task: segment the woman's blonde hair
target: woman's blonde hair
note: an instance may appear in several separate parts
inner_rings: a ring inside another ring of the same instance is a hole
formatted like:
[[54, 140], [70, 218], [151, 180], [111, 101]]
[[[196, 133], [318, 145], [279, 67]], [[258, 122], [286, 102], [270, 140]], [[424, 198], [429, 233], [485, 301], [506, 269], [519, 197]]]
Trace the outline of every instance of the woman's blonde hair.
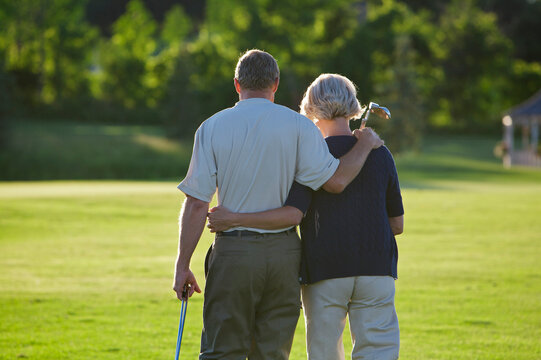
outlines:
[[338, 74], [322, 74], [313, 81], [306, 91], [300, 106], [300, 113], [313, 120], [330, 120], [339, 117], [344, 117], [348, 119], [353, 119], [360, 118], [364, 111], [356, 97], [356, 86], [347, 78]]

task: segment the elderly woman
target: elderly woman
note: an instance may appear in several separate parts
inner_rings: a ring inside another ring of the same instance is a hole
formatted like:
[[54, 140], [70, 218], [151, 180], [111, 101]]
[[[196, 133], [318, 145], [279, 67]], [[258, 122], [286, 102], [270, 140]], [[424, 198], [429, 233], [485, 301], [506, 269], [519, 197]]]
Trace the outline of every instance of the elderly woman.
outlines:
[[[234, 226], [241, 226], [270, 229], [281, 228], [300, 222], [302, 245], [302, 258], [299, 278], [302, 284], [302, 299], [306, 322], [308, 360], [325, 360], [344, 359], [342, 335], [348, 315], [353, 342], [352, 359], [397, 359], [399, 352], [399, 330], [394, 301], [398, 254], [395, 236], [403, 231], [403, 208], [397, 173], [392, 155], [385, 146], [371, 151], [361, 172], [341, 194], [331, 194], [321, 189], [315, 192], [294, 182], [284, 207], [259, 213], [233, 213], [222, 207], [213, 208], [209, 214], [209, 228], [213, 231], [223, 231]], [[348, 124], [351, 119], [360, 117], [363, 111], [356, 97], [356, 88], [350, 80], [338, 74], [321, 74], [308, 88], [301, 104], [301, 113], [313, 120], [325, 138], [331, 153], [338, 158], [347, 152], [357, 141]]]

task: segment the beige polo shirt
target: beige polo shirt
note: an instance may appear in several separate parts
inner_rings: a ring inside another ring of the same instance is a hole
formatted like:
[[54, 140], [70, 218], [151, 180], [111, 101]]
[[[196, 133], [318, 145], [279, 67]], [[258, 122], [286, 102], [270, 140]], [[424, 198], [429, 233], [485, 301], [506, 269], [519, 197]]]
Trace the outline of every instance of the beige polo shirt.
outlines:
[[[218, 189], [218, 203], [235, 212], [256, 212], [282, 207], [294, 180], [315, 190], [321, 187], [335, 172], [340, 162], [331, 155], [320, 131], [309, 119], [290, 109], [262, 98], [252, 98], [240, 101], [233, 107], [217, 113], [202, 123], [196, 132], [192, 156], [188, 172], [178, 188], [186, 194], [209, 203]], [[262, 232], [278, 232], [286, 229], [266, 230], [240, 227], [231, 230], [247, 229]]]

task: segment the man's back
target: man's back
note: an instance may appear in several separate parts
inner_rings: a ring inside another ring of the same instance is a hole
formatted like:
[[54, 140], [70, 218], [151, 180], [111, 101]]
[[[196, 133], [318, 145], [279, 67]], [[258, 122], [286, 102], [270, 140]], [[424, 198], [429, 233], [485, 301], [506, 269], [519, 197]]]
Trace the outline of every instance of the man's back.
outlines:
[[[316, 126], [300, 114], [263, 98], [248, 98], [237, 103], [234, 107], [221, 111], [204, 122], [197, 131], [189, 171], [178, 188], [191, 197], [208, 204], [217, 188], [219, 204], [240, 212], [252, 212], [281, 207], [294, 180], [316, 189], [323, 185], [334, 173], [340, 162], [329, 153], [324, 140]], [[209, 257], [203, 314], [204, 320], [200, 359], [287, 359], [299, 314], [300, 286], [297, 277], [300, 261], [300, 241], [295, 231], [237, 228], [232, 231], [217, 234]], [[238, 229], [256, 230], [256, 232], [234, 231]]]
[[[319, 130], [305, 117], [289, 109], [262, 98], [252, 98], [239, 102], [233, 107], [217, 113], [202, 124], [196, 135], [193, 159], [185, 180], [179, 185], [179, 189], [198, 198], [210, 200], [217, 186], [219, 204], [237, 212], [256, 212], [283, 206], [293, 180], [316, 189], [320, 187], [334, 172], [339, 162], [330, 156]], [[278, 232], [284, 229], [279, 229], [272, 232]]]

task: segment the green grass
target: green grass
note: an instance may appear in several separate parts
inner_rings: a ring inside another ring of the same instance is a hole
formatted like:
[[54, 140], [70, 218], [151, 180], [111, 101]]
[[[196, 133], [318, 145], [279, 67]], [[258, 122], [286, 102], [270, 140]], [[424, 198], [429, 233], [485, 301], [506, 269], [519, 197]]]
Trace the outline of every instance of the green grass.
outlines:
[[[169, 359], [174, 355], [180, 305], [170, 288], [177, 243], [177, 217], [182, 198], [172, 182], [61, 181], [57, 182], [0, 182], [0, 359]], [[490, 155], [494, 140], [482, 138], [441, 138], [427, 139], [423, 155], [409, 154], [397, 158], [406, 212], [405, 233], [398, 238], [400, 255], [396, 302], [401, 329], [401, 359], [541, 359], [541, 272], [538, 259], [541, 253], [541, 171], [521, 168], [507, 171]], [[201, 324], [202, 296], [196, 295], [190, 301], [181, 355], [182, 359], [195, 359], [198, 353]], [[195, 253], [192, 266], [202, 283], [203, 257], [213, 237], [206, 231]], [[301, 315], [291, 359], [305, 359], [304, 330]], [[347, 352], [351, 345], [346, 341]]]

